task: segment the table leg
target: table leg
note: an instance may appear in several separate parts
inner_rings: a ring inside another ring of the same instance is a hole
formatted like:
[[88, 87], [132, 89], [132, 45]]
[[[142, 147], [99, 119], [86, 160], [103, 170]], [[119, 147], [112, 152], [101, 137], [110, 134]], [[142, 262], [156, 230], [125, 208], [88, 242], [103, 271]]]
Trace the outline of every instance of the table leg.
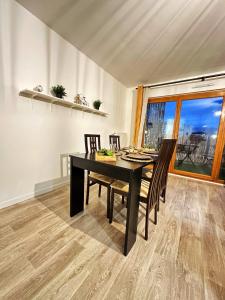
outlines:
[[124, 251], [124, 255], [127, 255], [131, 249], [136, 240], [137, 228], [138, 223], [139, 201], [139, 195], [140, 191], [141, 179], [142, 170], [140, 169], [137, 171], [132, 173], [130, 177], [129, 186], [129, 192], [127, 200], [127, 214], [126, 227], [125, 240]]
[[70, 179], [70, 216], [72, 217], [76, 214], [84, 210], [84, 170], [77, 167], [74, 167], [72, 164], [72, 157], [71, 160]]

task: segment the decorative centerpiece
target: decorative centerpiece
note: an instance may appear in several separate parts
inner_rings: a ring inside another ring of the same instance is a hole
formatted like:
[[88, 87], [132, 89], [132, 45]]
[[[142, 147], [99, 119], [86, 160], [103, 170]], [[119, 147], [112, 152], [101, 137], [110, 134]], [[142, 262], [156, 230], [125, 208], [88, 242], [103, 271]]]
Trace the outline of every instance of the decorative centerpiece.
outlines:
[[103, 102], [102, 102], [98, 99], [93, 102], [93, 107], [98, 110], [99, 110], [100, 107]]
[[65, 88], [61, 85], [56, 85], [58, 86], [53, 86], [51, 90], [52, 95], [56, 96], [55, 97], [63, 99], [63, 97], [67, 95], [66, 91], [65, 93]]
[[116, 161], [116, 156], [114, 152], [110, 150], [104, 148], [100, 150], [95, 153], [95, 159], [99, 161]]

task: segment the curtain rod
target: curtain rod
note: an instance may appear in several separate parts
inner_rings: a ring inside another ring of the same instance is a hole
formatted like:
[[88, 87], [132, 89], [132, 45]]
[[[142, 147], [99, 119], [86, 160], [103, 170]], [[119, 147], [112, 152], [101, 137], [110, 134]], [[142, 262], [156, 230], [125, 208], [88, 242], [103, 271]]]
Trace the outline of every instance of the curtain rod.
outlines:
[[178, 80], [167, 82], [149, 85], [143, 86], [143, 88], [149, 88], [160, 87], [169, 85], [173, 85], [175, 84], [191, 82], [201, 80], [201, 81], [205, 81], [207, 79], [212, 78], [221, 77], [225, 76], [225, 73], [221, 73], [219, 74], [215, 74], [202, 76], [196, 77], [185, 79]]

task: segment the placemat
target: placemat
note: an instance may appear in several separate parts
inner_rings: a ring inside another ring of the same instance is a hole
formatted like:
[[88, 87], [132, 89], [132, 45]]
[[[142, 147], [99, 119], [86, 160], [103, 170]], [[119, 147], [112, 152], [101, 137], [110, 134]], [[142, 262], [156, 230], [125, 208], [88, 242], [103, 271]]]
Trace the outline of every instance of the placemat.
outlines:
[[149, 162], [149, 163], [153, 161], [153, 160], [154, 159], [150, 158], [146, 160], [141, 159], [143, 160], [141, 160], [127, 157], [126, 155], [122, 155], [121, 158], [122, 159], [128, 161], [141, 163], [144, 162]]
[[159, 154], [159, 151], [147, 151], [143, 150], [138, 153], [143, 154], [141, 153], [146, 154], [151, 154], [149, 155], [154, 154], [156, 155]]
[[127, 157], [133, 159], [143, 160], [147, 160], [151, 158], [151, 156], [149, 155], [138, 153], [131, 153], [127, 154]]

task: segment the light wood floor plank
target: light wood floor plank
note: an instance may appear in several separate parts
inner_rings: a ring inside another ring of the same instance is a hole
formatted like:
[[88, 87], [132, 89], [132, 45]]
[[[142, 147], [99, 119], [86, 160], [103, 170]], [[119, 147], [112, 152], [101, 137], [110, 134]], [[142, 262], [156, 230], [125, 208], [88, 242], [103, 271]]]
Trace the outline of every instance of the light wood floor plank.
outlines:
[[140, 207], [137, 242], [127, 257], [122, 254], [125, 228], [126, 206], [121, 203], [121, 197], [117, 196], [115, 200], [115, 210], [113, 223], [109, 224], [106, 215], [106, 191], [103, 187], [101, 198], [97, 197], [97, 186], [91, 186], [90, 203], [83, 212], [72, 218], [69, 215], [69, 187], [67, 186], [25, 202], [0, 210], [0, 299], [40, 299], [94, 299], [98, 300], [125, 299], [137, 300], [148, 299], [189, 300], [197, 299], [216, 300], [225, 299], [225, 188], [221, 186], [195, 181], [185, 178], [170, 176], [167, 190], [166, 203], [161, 203], [157, 227], [150, 221], [149, 230], [149, 240], [145, 241], [143, 237], [145, 224], [144, 207]]
[[44, 240], [39, 234], [34, 234], [25, 239], [20, 239], [18, 238], [14, 243], [0, 251], [0, 270], [4, 265], [8, 265], [11, 261], [16, 259], [18, 260], [21, 258], [27, 257], [31, 251], [33, 251], [38, 247], [43, 244]]
[[76, 241], [72, 240], [63, 247], [60, 252], [53, 256], [51, 260], [47, 261], [45, 265], [30, 273], [30, 277], [26, 278], [12, 289], [11, 291], [4, 295], [5, 299], [30, 299], [34, 298], [37, 293], [55, 277], [59, 273], [73, 260], [74, 256], [78, 255], [83, 249], [83, 247], [79, 245]]

